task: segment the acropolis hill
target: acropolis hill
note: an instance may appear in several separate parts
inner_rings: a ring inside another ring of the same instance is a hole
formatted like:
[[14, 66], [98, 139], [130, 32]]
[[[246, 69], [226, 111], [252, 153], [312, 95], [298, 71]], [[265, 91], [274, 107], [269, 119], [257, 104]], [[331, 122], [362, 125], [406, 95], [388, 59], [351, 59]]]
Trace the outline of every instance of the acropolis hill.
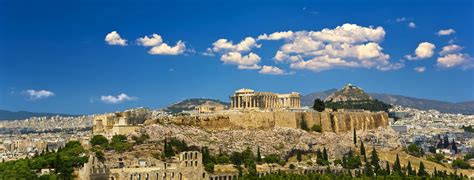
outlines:
[[[363, 130], [376, 129], [380, 127], [385, 128], [388, 126], [388, 114], [385, 112], [372, 112], [364, 110], [354, 109], [349, 110], [345, 109], [341, 109], [335, 110], [329, 109], [319, 112], [307, 107], [301, 107], [300, 93], [294, 92], [286, 94], [280, 94], [269, 92], [257, 92], [251, 89], [240, 89], [230, 96], [230, 106], [225, 106], [219, 103], [207, 102], [195, 107], [196, 110], [179, 113], [174, 115], [158, 116], [151, 118], [146, 118], [143, 114], [141, 119], [134, 117], [147, 112], [135, 113], [127, 112], [97, 116], [94, 121], [94, 133], [113, 134], [125, 134], [136, 130], [139, 124], [149, 125], [159, 123], [171, 123], [179, 125], [191, 125], [210, 130], [251, 129], [267, 129], [276, 127], [299, 128], [304, 124], [308, 127], [319, 126], [323, 132], [331, 132], [340, 133], [355, 130]], [[353, 88], [352, 84], [347, 87]]]

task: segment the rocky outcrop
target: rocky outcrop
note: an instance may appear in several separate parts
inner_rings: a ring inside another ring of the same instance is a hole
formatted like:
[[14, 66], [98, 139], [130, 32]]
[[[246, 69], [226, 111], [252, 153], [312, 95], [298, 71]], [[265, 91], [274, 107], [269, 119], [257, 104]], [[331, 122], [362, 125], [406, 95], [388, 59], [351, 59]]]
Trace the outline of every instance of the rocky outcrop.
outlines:
[[237, 112], [225, 114], [187, 115], [169, 117], [158, 121], [166, 122], [170, 122], [181, 125], [191, 125], [201, 127], [210, 130], [246, 129], [267, 129], [277, 127], [300, 128], [303, 120], [310, 128], [314, 125], [319, 125], [324, 132], [333, 132], [338, 133], [352, 131], [353, 129], [362, 130], [376, 129], [380, 127], [385, 128], [388, 126], [388, 114], [384, 112], [369, 112], [365, 111], [361, 112], [315, 112], [311, 111], [303, 112], [290, 112], [286, 111], [264, 112], [258, 112]]

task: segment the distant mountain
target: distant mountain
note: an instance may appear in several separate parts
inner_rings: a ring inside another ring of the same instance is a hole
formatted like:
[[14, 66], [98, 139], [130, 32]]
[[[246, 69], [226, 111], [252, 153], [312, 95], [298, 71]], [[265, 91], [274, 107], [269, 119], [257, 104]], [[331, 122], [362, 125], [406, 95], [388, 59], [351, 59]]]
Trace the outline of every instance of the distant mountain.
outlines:
[[435, 109], [441, 112], [448, 113], [474, 114], [474, 101], [470, 101], [458, 103], [454, 103], [435, 100], [424, 99], [409, 97], [398, 95], [382, 94], [374, 93], [370, 93], [371, 96], [384, 102], [388, 103], [393, 104], [425, 110], [431, 109]]
[[212, 104], [218, 105], [218, 104], [226, 106], [227, 106], [231, 105], [229, 103], [218, 100], [212, 99], [198, 98], [194, 98], [192, 99], [187, 99], [171, 105], [163, 109], [163, 110], [168, 112], [171, 113], [178, 113], [184, 111], [188, 111], [196, 109], [194, 108], [196, 107], [205, 104], [214, 105]]
[[19, 120], [26, 119], [32, 117], [42, 117], [46, 116], [49, 117], [58, 115], [61, 116], [80, 116], [78, 115], [63, 114], [57, 113], [42, 113], [23, 111], [19, 111], [15, 112], [6, 110], [0, 110], [0, 120]]
[[[398, 95], [385, 94], [375, 93], [367, 93], [375, 99], [377, 99], [386, 103], [392, 104], [424, 110], [435, 109], [441, 112], [446, 113], [474, 114], [474, 101], [469, 101], [458, 103], [454, 103], [442, 101], [410, 97]], [[337, 91], [337, 89], [330, 89], [330, 90], [311, 93], [307, 95], [302, 96], [301, 102], [303, 106], [312, 106], [315, 98], [325, 99], [333, 93]]]
[[301, 104], [304, 106], [312, 106], [314, 102], [315, 99], [319, 99], [324, 100], [333, 93], [337, 91], [337, 89], [330, 89], [325, 91], [315, 92], [302, 96], [301, 100]]

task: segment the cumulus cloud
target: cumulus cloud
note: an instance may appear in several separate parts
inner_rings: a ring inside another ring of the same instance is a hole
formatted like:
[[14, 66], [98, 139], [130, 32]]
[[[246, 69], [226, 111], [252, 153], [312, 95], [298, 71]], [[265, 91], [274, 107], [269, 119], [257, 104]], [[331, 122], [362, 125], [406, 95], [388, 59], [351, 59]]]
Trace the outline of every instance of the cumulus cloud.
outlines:
[[285, 71], [279, 68], [274, 66], [270, 66], [264, 65], [259, 72], [261, 74], [279, 75], [284, 75], [288, 73], [285, 73]]
[[408, 25], [408, 27], [412, 28], [416, 28], [416, 24], [413, 22], [409, 22]]
[[113, 45], [126, 46], [127, 44], [127, 40], [121, 38], [119, 34], [115, 31], [111, 31], [113, 32], [108, 33], [105, 38], [105, 40], [109, 45]]
[[231, 51], [236, 52], [245, 52], [250, 51], [253, 47], [259, 48], [262, 46], [258, 44], [254, 38], [250, 37], [246, 37], [246, 38], [237, 44], [234, 44], [233, 42], [226, 39], [220, 39], [213, 43], [213, 45], [212, 50], [215, 52], [227, 52]]
[[282, 35], [282, 32], [277, 32], [270, 35], [262, 34], [260, 39], [273, 40], [285, 39], [285, 42], [276, 53], [273, 58], [277, 62], [288, 62], [293, 69], [306, 69], [315, 71], [319, 71], [336, 68], [370, 68], [375, 67], [380, 70], [384, 69], [395, 69], [401, 66], [401, 64], [392, 64], [388, 61], [390, 56], [382, 52], [383, 48], [378, 44], [384, 39], [385, 33], [383, 27], [364, 27], [353, 24], [344, 24], [333, 29], [326, 28], [320, 31], [287, 31], [292, 33], [285, 36], [279, 36], [276, 38], [269, 38], [274, 34]]
[[433, 44], [428, 42], [423, 42], [418, 45], [418, 46], [415, 50], [415, 56], [409, 55], [407, 55], [404, 57], [410, 60], [416, 60], [429, 58], [433, 56], [434, 52], [434, 49], [437, 47]]
[[176, 55], [184, 53], [186, 49], [184, 42], [180, 41], [178, 41], [175, 46], [169, 46], [168, 44], [164, 43], [162, 43], [158, 45], [151, 48], [148, 52], [149, 54], [158, 55]]
[[238, 65], [238, 68], [241, 69], [258, 69], [257, 66], [261, 59], [261, 57], [256, 54], [252, 52], [251, 52], [247, 55], [243, 55], [239, 52], [229, 52], [227, 53], [222, 55], [220, 60], [224, 62], [224, 64], [229, 64]]
[[426, 71], [426, 67], [422, 66], [423, 67], [416, 67], [413, 69], [417, 72], [421, 73]]
[[226, 39], [220, 39], [216, 41], [212, 44], [212, 48], [208, 48], [206, 52], [202, 54], [208, 56], [214, 56], [216, 52], [222, 54], [220, 58], [224, 64], [228, 64], [237, 65], [238, 69], [258, 69], [262, 68], [258, 64], [262, 58], [252, 51], [246, 55], [241, 54], [251, 51], [253, 47], [254, 48], [259, 48], [261, 47], [254, 38], [250, 37], [246, 37], [245, 39], [236, 44]]
[[440, 52], [439, 53], [440, 55], [444, 55], [458, 52], [463, 49], [463, 47], [453, 44], [445, 46], [444, 46]]
[[467, 54], [458, 53], [456, 54], [448, 54], [437, 58], [437, 66], [442, 68], [446, 68], [461, 67], [462, 69], [466, 69], [474, 67], [473, 58], [471, 57]]
[[108, 104], [118, 104], [127, 101], [135, 100], [136, 98], [137, 97], [133, 97], [126, 95], [128, 94], [122, 93], [116, 96], [111, 95], [107, 95], [101, 96], [101, 101]]
[[387, 71], [398, 70], [405, 67], [404, 61], [398, 61], [400, 62], [391, 63], [387, 63], [378, 65], [377, 68], [379, 70], [383, 71]]
[[160, 35], [156, 34], [152, 34], [151, 37], [145, 36], [141, 38], [138, 38], [137, 41], [138, 44], [144, 46], [155, 46], [160, 45], [163, 41], [162, 37]]
[[275, 32], [269, 35], [265, 34], [261, 35], [258, 36], [257, 40], [275, 40], [288, 39], [292, 37], [293, 36], [293, 32], [291, 31], [283, 31], [281, 32]]
[[436, 33], [440, 36], [444, 36], [454, 34], [456, 31], [453, 29], [446, 29], [442, 30], [440, 30]]
[[359, 26], [355, 24], [343, 24], [342, 26], [338, 26], [334, 29], [330, 29], [326, 28], [320, 31], [312, 31], [308, 34], [315, 39], [327, 42], [344, 43], [360, 43], [372, 41], [376, 42], [380, 42], [385, 36], [385, 32], [383, 28], [379, 26], [375, 28], [371, 27], [365, 27]]
[[55, 95], [52, 91], [44, 90], [30, 90], [32, 89], [23, 91], [23, 94], [29, 98], [27, 99], [34, 100], [42, 99], [46, 98], [51, 97]]

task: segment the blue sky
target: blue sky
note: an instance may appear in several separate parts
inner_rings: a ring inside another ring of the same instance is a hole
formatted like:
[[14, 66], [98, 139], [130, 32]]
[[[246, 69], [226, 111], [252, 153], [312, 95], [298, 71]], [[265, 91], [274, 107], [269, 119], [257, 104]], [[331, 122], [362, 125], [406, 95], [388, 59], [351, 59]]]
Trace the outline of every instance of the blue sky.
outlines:
[[[238, 88], [250, 88], [260, 91], [286, 92], [297, 91], [303, 94], [335, 88], [339, 88], [348, 83], [357, 85], [370, 92], [386, 93], [456, 102], [474, 100], [473, 41], [474, 6], [472, 1], [386, 1], [382, 2], [360, 1], [241, 1], [222, 2], [218, 1], [42, 1], [0, 0], [0, 109], [83, 114], [107, 112], [142, 106], [153, 108], [158, 108], [183, 99], [195, 97], [215, 98], [227, 101], [230, 94]], [[146, 35], [148, 39], [140, 41]]]

